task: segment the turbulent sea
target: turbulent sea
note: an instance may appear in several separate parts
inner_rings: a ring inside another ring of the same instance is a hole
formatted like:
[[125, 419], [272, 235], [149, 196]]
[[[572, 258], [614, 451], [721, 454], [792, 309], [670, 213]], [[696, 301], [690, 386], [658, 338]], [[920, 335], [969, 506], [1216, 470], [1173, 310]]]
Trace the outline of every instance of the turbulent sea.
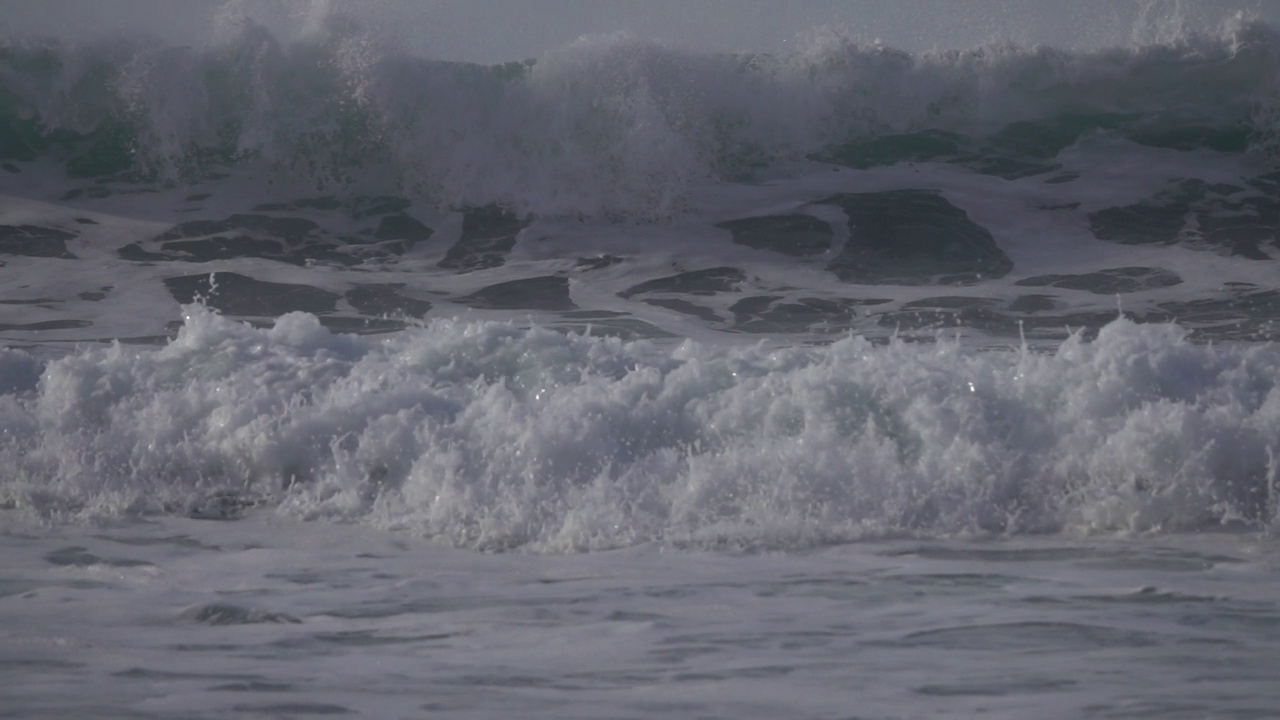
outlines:
[[1002, 45], [913, 54], [820, 31], [789, 55], [696, 54], [626, 35], [589, 36], [529, 61], [490, 66], [427, 60], [339, 20], [293, 41], [235, 21], [201, 48], [117, 37], [74, 43], [14, 35], [0, 43], [0, 672], [0, 718], [436, 717], [731, 718], [1275, 718], [1280, 711], [1280, 557], [1273, 537], [1280, 496], [1280, 30], [1241, 19], [1217, 31], [1093, 51]]

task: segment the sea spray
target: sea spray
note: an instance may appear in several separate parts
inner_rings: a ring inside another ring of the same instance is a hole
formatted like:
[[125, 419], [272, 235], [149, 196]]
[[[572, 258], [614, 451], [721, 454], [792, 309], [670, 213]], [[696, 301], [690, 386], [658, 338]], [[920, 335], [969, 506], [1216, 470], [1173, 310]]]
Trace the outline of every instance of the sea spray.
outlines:
[[195, 178], [236, 163], [265, 163], [284, 179], [323, 190], [379, 182], [444, 207], [501, 204], [519, 212], [656, 219], [687, 211], [693, 187], [705, 181], [765, 177], [782, 163], [809, 156], [839, 156], [842, 147], [904, 142], [896, 139], [934, 132], [934, 144], [904, 156], [920, 159], [992, 149], [1050, 157], [1090, 131], [1120, 133], [1143, 142], [1185, 144], [1196, 132], [1239, 137], [1220, 146], [1268, 151], [1275, 135], [1273, 112], [1280, 42], [1271, 26], [1238, 19], [1215, 33], [1189, 32], [1159, 43], [1086, 52], [994, 44], [971, 49], [909, 54], [833, 31], [814, 33], [803, 47], [782, 55], [701, 55], [623, 34], [586, 37], [527, 63], [485, 66], [431, 60], [409, 53], [397, 41], [332, 18], [298, 39], [284, 40], [246, 18], [227, 25], [210, 45], [177, 48], [156, 40], [121, 37], [75, 43], [9, 38], [0, 53], [0, 111], [4, 116], [0, 153], [11, 160], [60, 155], [72, 175]]
[[459, 546], [557, 551], [610, 548], [648, 541], [781, 547], [902, 534], [936, 537], [959, 533], [1138, 532], [1190, 530], [1232, 522], [1265, 527], [1272, 519], [1276, 440], [1280, 435], [1279, 355], [1270, 347], [1207, 347], [1188, 344], [1174, 326], [1143, 326], [1117, 319], [1092, 342], [1073, 337], [1052, 353], [970, 351], [950, 340], [877, 346], [853, 337], [819, 349], [718, 349], [688, 342], [672, 347], [496, 324], [439, 322], [383, 340], [330, 334], [305, 313], [284, 316], [270, 329], [253, 329], [192, 306], [177, 340], [156, 350], [88, 349], [49, 363], [33, 389], [21, 361], [6, 363], [3, 503], [49, 519], [188, 512], [228, 493], [293, 516], [366, 522], [411, 531]]

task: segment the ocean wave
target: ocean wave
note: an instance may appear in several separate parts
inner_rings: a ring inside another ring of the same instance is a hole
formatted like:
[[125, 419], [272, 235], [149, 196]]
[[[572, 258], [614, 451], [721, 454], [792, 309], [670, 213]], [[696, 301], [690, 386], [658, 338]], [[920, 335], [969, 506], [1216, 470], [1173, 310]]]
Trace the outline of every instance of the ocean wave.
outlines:
[[1162, 147], [1256, 153], [1270, 162], [1280, 145], [1277, 75], [1280, 34], [1262, 22], [1235, 20], [1214, 33], [1185, 33], [1164, 41], [1092, 51], [1001, 45], [912, 54], [831, 31], [813, 32], [804, 45], [786, 55], [713, 55], [683, 51], [624, 34], [586, 37], [526, 62], [486, 66], [426, 59], [338, 17], [296, 40], [283, 40], [248, 20], [231, 23], [216, 40], [200, 47], [175, 47], [156, 40], [118, 37], [75, 43], [14, 36], [0, 44], [0, 159], [20, 162], [55, 156], [75, 176], [171, 180], [200, 175], [229, 164], [262, 163], [267, 170], [317, 186], [380, 184], [450, 207], [500, 204], [522, 213], [659, 218], [680, 213], [697, 183], [750, 179], [789, 161], [810, 157], [859, 166], [951, 156], [1030, 162], [1052, 157], [1084, 135], [1104, 131]]
[[1176, 326], [1113, 321], [1090, 343], [1076, 335], [1052, 352], [977, 351], [948, 340], [875, 346], [854, 336], [824, 348], [719, 349], [688, 342], [673, 347], [496, 323], [439, 322], [382, 339], [331, 334], [311, 315], [294, 312], [259, 330], [190, 305], [178, 338], [160, 349], [88, 348], [40, 367], [20, 350], [0, 354], [1, 506], [55, 522], [165, 513], [230, 519], [254, 506], [301, 518], [360, 522], [419, 534], [461, 547], [566, 552], [658, 542], [676, 545], [787, 548], [899, 535], [1175, 532], [1234, 524], [1264, 529], [1275, 517], [1280, 427], [1280, 356], [1273, 347], [1190, 345]]

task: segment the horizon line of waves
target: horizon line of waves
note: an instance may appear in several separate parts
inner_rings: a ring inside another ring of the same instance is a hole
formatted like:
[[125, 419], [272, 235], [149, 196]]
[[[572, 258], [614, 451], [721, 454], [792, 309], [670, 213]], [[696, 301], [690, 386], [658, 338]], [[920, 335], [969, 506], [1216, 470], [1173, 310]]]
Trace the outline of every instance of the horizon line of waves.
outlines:
[[1179, 122], [1247, 126], [1250, 146], [1265, 156], [1280, 157], [1280, 34], [1264, 23], [1239, 21], [1214, 34], [1189, 34], [1169, 43], [1083, 52], [998, 45], [913, 55], [830, 31], [814, 33], [806, 46], [788, 55], [699, 55], [622, 34], [585, 37], [531, 62], [486, 66], [424, 60], [348, 25], [336, 24], [306, 39], [284, 43], [262, 27], [242, 22], [219, 43], [195, 49], [120, 37], [76, 46], [12, 39], [0, 47], [0, 157], [23, 160], [61, 153], [72, 175], [170, 179], [199, 176], [218, 166], [255, 160], [321, 187], [351, 185], [384, 174], [403, 190], [444, 206], [501, 204], [517, 212], [655, 219], [679, 214], [687, 205], [692, 187], [704, 181], [744, 179], [780, 160], [801, 158], [868, 136], [941, 131], [984, 136], [1021, 121], [1070, 115], [1161, 114]]

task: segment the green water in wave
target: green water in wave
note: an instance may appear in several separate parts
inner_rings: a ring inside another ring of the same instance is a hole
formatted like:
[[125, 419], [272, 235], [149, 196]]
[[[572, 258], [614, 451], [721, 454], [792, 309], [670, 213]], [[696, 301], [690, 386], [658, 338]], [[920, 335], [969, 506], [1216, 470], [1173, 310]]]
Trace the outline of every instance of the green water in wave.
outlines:
[[1069, 114], [1051, 118], [1013, 122], [987, 138], [968, 136], [953, 132], [931, 129], [908, 133], [863, 137], [813, 155], [813, 159], [859, 169], [867, 169], [907, 162], [953, 162], [981, 173], [1013, 179], [1057, 171], [1061, 167], [1052, 161], [1062, 151], [1091, 132], [1111, 132], [1141, 145], [1185, 151], [1205, 149], [1228, 153], [1242, 153], [1248, 150], [1254, 130], [1242, 121], [1214, 124], [1205, 120], [1187, 121], [1173, 116], [1101, 113], [1097, 114]]

